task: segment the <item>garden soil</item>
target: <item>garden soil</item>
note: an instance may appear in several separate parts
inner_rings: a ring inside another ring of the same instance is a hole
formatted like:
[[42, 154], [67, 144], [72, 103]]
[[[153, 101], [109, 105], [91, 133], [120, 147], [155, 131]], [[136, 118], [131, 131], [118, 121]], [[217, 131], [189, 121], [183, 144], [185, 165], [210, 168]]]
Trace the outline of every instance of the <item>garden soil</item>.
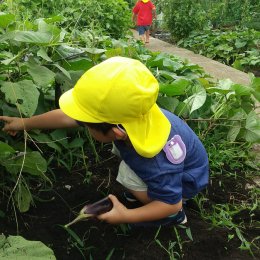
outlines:
[[[0, 221], [0, 231], [6, 235], [13, 235], [18, 234], [29, 240], [37, 240], [41, 241], [53, 249], [57, 259], [64, 260], [90, 259], [99, 260], [107, 259], [148, 260], [158, 260], [173, 259], [170, 255], [180, 259], [204, 260], [213, 259], [239, 259], [244, 260], [253, 258], [248, 251], [243, 251], [239, 249], [241, 242], [235, 237], [228, 242], [228, 237], [235, 233], [225, 228], [214, 227], [202, 219], [197, 206], [192, 200], [184, 207], [189, 222], [181, 227], [167, 226], [160, 228], [130, 228], [126, 225], [112, 225], [92, 219], [74, 224], [70, 227], [76, 236], [64, 228], [64, 225], [71, 221], [85, 204], [93, 203], [111, 193], [117, 196], [120, 201], [130, 208], [141, 206], [124, 200], [122, 186], [116, 182], [116, 178], [119, 162], [118, 158], [111, 154], [111, 147], [107, 144], [100, 153], [100, 160], [97, 164], [89, 151], [87, 155], [89, 167], [87, 174], [85, 170], [81, 170], [70, 172], [61, 171], [61, 169], [53, 168], [56, 180], [53, 187], [35, 187], [39, 192], [35, 200], [35, 206], [23, 214], [17, 213], [17, 220], [9, 206], [9, 216]], [[203, 207], [207, 210], [214, 204], [238, 201], [244, 202], [248, 191], [245, 190], [246, 182], [241, 181], [234, 183], [234, 178], [213, 178], [208, 189], [207, 200]], [[258, 235], [256, 230], [250, 227], [250, 221], [255, 218], [259, 218], [259, 211], [253, 218], [248, 210], [234, 216], [234, 221], [238, 224], [242, 221], [247, 224], [246, 237], [249, 242]], [[3, 201], [0, 201], [0, 208], [4, 209]], [[88, 173], [92, 173], [90, 181], [87, 177]], [[260, 256], [255, 252], [256, 258]]]

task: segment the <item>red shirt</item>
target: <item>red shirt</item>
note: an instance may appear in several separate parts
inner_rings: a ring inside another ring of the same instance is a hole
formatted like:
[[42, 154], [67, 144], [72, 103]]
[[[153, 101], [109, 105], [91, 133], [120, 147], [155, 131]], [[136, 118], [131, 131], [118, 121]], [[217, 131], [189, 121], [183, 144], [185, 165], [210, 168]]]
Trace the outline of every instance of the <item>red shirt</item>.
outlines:
[[155, 8], [154, 4], [150, 1], [146, 2], [148, 3], [141, 2], [143, 1], [138, 1], [134, 7], [133, 9], [133, 13], [137, 15], [137, 24], [138, 26], [142, 26], [151, 25], [152, 23], [152, 19], [153, 17], [152, 12]]

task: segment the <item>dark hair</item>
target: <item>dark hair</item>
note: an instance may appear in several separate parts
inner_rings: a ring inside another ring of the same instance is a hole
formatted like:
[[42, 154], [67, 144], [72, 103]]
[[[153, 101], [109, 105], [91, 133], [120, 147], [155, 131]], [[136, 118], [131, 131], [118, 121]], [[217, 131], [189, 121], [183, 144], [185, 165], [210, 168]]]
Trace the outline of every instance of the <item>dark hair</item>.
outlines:
[[114, 127], [116, 127], [116, 125], [107, 123], [94, 123], [84, 122], [85, 125], [96, 130], [101, 131], [104, 135], [108, 133], [108, 131]]

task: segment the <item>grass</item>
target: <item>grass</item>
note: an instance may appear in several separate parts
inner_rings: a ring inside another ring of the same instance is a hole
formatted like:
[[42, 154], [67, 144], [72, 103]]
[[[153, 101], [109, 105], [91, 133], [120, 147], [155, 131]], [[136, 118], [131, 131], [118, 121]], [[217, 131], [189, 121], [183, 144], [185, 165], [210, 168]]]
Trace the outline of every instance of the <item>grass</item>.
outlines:
[[[251, 255], [254, 256], [254, 250], [259, 250], [257, 243], [260, 237], [251, 238], [247, 238], [247, 228], [257, 228], [257, 221], [255, 218], [255, 212], [259, 207], [258, 203], [259, 199], [260, 190], [254, 182], [253, 178], [255, 178], [259, 169], [258, 165], [254, 163], [254, 157], [251, 152], [252, 145], [247, 143], [232, 143], [215, 136], [209, 137], [204, 141], [209, 157], [210, 165], [210, 177], [211, 185], [215, 189], [210, 191], [212, 194], [208, 191], [206, 195], [200, 194], [194, 199], [199, 209], [199, 213], [204, 220], [210, 224], [211, 228], [224, 228], [229, 230], [228, 242], [236, 237], [240, 242], [240, 250], [248, 250]], [[246, 219], [237, 217], [244, 212], [248, 215]], [[216, 199], [216, 194], [222, 195], [220, 203]], [[218, 183], [218, 185], [213, 185], [213, 182]]]

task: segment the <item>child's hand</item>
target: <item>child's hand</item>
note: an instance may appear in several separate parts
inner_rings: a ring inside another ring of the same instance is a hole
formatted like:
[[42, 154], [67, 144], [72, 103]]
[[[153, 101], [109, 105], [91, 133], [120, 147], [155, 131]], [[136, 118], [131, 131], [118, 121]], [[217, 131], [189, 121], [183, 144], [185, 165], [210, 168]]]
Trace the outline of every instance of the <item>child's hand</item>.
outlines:
[[128, 209], [113, 195], [109, 195], [109, 197], [111, 200], [113, 204], [113, 206], [112, 210], [106, 213], [102, 214], [96, 217], [100, 220], [105, 221], [111, 224], [115, 224], [126, 223], [126, 217]]
[[2, 129], [4, 131], [12, 136], [15, 136], [19, 130], [24, 130], [24, 124], [23, 119], [16, 117], [0, 116], [0, 121], [3, 121], [4, 123], [4, 125]]

